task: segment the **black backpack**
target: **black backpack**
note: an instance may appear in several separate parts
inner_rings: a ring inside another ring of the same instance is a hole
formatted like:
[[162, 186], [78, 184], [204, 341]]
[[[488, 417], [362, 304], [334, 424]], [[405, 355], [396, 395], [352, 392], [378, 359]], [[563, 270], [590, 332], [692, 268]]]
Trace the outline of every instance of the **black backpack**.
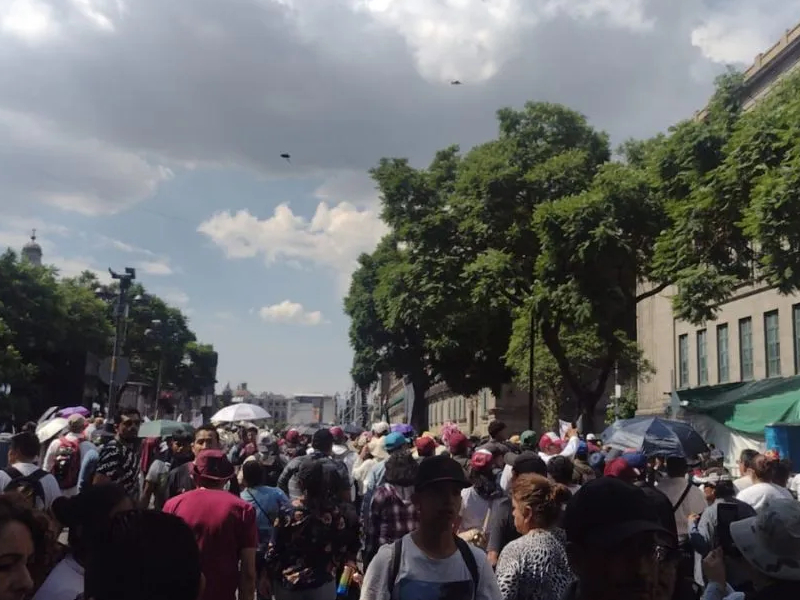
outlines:
[[8, 467], [4, 471], [11, 479], [4, 490], [4, 492], [14, 492], [21, 495], [29, 504], [33, 508], [37, 507], [38, 501], [42, 507], [45, 505], [45, 495], [43, 486], [41, 481], [48, 473], [41, 469], [37, 469], [29, 475], [25, 476], [17, 469], [13, 467]]

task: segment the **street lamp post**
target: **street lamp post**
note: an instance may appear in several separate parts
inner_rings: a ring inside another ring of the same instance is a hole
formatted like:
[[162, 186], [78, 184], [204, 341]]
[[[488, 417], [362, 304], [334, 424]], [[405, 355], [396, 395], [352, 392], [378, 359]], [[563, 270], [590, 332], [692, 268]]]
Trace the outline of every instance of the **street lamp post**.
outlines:
[[126, 267], [123, 273], [118, 273], [109, 268], [111, 279], [119, 281], [119, 294], [116, 299], [114, 312], [115, 320], [115, 333], [111, 360], [109, 380], [108, 418], [113, 419], [117, 408], [118, 393], [117, 370], [117, 364], [123, 347], [126, 324], [129, 308], [127, 296], [133, 281], [137, 278], [135, 268]]
[[174, 319], [171, 318], [165, 323], [159, 319], [155, 319], [151, 321], [152, 328], [145, 331], [145, 336], [153, 336], [157, 338], [159, 345], [159, 360], [155, 390], [155, 412], [157, 416], [158, 406], [163, 379], [163, 372], [165, 359], [164, 346], [165, 342], [174, 336], [176, 323]]

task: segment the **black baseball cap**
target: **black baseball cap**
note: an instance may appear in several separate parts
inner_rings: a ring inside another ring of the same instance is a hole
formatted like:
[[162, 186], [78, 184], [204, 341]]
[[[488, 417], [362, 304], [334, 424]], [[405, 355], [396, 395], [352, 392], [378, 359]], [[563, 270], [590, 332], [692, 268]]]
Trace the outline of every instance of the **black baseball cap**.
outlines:
[[530, 451], [525, 451], [519, 454], [510, 452], [505, 455], [505, 463], [512, 467], [513, 472], [518, 475], [532, 473], [538, 474], [547, 477], [547, 467], [544, 461], [536, 452]]
[[323, 428], [313, 432], [311, 443], [313, 449], [326, 449], [333, 445], [334, 439], [332, 434], [328, 428]]
[[418, 491], [429, 485], [442, 482], [450, 482], [455, 483], [464, 488], [470, 487], [471, 483], [467, 479], [461, 465], [449, 456], [443, 454], [431, 457], [425, 458], [420, 462], [415, 480], [415, 489]]
[[616, 547], [629, 538], [643, 532], [661, 533], [671, 535], [659, 522], [655, 506], [642, 490], [617, 478], [603, 477], [588, 482], [579, 489], [567, 504], [564, 516], [563, 525], [568, 541], [578, 545], [609, 549]]

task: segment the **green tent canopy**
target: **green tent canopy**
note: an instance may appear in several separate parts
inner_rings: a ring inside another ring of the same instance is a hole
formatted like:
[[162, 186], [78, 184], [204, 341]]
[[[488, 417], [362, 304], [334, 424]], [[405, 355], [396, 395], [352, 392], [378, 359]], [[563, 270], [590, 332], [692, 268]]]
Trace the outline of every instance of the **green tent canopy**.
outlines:
[[733, 430], [748, 434], [763, 435], [765, 425], [781, 423], [800, 423], [800, 376], [780, 378], [772, 378], [755, 381], [724, 384], [675, 391], [683, 409], [689, 412], [705, 414]]

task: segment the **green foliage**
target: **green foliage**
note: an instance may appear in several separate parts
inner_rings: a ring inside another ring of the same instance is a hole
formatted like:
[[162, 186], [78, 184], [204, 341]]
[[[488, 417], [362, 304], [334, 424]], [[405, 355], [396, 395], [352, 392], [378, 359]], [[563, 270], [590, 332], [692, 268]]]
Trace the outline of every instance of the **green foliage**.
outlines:
[[[49, 267], [39, 267], [20, 261], [11, 250], [0, 257], [0, 383], [10, 383], [17, 416], [36, 416], [49, 405], [82, 402], [86, 358], [88, 353], [102, 357], [110, 354], [114, 331], [113, 307], [97, 295], [110, 297], [118, 292], [117, 285], [101, 286], [94, 273], [85, 272], [75, 278], [59, 278], [56, 269]], [[185, 316], [177, 308], [169, 307], [159, 298], [150, 295], [145, 303], [132, 303], [122, 353], [131, 358], [134, 377], [155, 383], [159, 364], [163, 357], [163, 384], [196, 393], [213, 385], [217, 357], [211, 346], [196, 343]], [[170, 326], [169, 336], [147, 334], [153, 319], [159, 319]], [[146, 292], [140, 285], [133, 285], [129, 298]]]
[[611, 399], [606, 407], [605, 419], [606, 423], [612, 423], [618, 419], [629, 419], [635, 416], [638, 406], [638, 395], [635, 389], [625, 390], [620, 398], [615, 401]]
[[[496, 390], [510, 378], [527, 388], [531, 314], [536, 328], [535, 383], [543, 403], [571, 396], [577, 401], [588, 428], [598, 401], [606, 394], [615, 363], [623, 380], [651, 373], [636, 345], [636, 306], [640, 302], [669, 288], [676, 317], [696, 324], [714, 317], [717, 307], [741, 285], [758, 278], [788, 294], [800, 288], [800, 129], [800, 73], [787, 77], [769, 97], [744, 114], [742, 107], [744, 79], [731, 71], [716, 80], [716, 91], [704, 112], [649, 140], [627, 140], [617, 151], [620, 161], [611, 161], [607, 135], [593, 129], [582, 115], [560, 105], [528, 102], [522, 110], [498, 110], [499, 136], [462, 154], [455, 146], [440, 151], [427, 169], [415, 169], [402, 159], [382, 159], [372, 173], [382, 196], [383, 217], [391, 231], [372, 255], [362, 257], [345, 305], [351, 320], [350, 338], [355, 351], [352, 375], [361, 388], [375, 381], [381, 370], [415, 376], [420, 386], [443, 379], [456, 391], [467, 394], [486, 385]], [[630, 413], [636, 398], [627, 398], [624, 410]]]

